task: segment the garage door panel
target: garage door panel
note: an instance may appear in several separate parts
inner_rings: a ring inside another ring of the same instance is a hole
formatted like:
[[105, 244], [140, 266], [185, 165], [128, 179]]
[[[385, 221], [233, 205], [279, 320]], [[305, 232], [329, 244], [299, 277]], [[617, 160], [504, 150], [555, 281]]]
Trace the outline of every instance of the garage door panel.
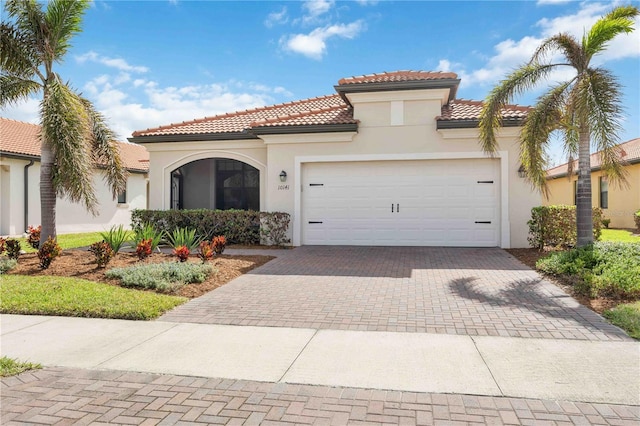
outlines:
[[[497, 246], [499, 236], [499, 161], [490, 159], [471, 160], [434, 160], [303, 164], [302, 211], [303, 215], [302, 244], [400, 245]], [[309, 221], [321, 221], [321, 224], [308, 224]]]

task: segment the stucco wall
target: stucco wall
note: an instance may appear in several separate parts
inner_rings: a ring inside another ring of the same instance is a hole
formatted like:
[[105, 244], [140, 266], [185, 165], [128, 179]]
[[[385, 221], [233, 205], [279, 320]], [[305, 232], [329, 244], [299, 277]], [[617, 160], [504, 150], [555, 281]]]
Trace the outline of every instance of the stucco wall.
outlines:
[[[200, 158], [225, 157], [247, 162], [261, 171], [261, 210], [289, 212], [293, 217], [296, 212], [296, 195], [300, 191], [296, 167], [301, 158], [334, 156], [342, 158], [348, 155], [352, 161], [375, 155], [377, 160], [391, 159], [399, 155], [414, 155], [416, 159], [443, 158], [453, 155], [457, 158], [483, 158], [478, 142], [478, 129], [437, 130], [435, 117], [440, 115], [441, 106], [448, 96], [445, 90], [428, 91], [385, 92], [358, 94], [349, 97], [354, 106], [354, 117], [360, 121], [357, 133], [338, 133], [279, 135], [262, 135], [261, 140], [159, 143], [144, 144], [150, 153], [151, 174], [150, 208], [170, 209], [170, 193], [169, 180], [170, 172], [181, 165]], [[516, 144], [518, 128], [506, 128], [499, 135], [502, 181], [505, 185], [504, 195], [506, 226], [503, 233], [508, 236], [506, 246], [527, 247], [527, 224], [531, 208], [541, 204], [541, 197], [526, 184], [525, 180], [518, 177], [518, 148]], [[279, 174], [283, 170], [289, 175], [285, 184], [280, 181]]]
[[[93, 178], [97, 198], [99, 202], [99, 214], [95, 217], [85, 211], [82, 205], [72, 203], [65, 199], [58, 199], [56, 207], [56, 220], [57, 232], [61, 234], [81, 232], [101, 231], [120, 224], [129, 227], [132, 209], [143, 209], [147, 207], [146, 186], [146, 175], [130, 173], [127, 185], [127, 204], [119, 204], [112, 197], [102, 178], [102, 172], [97, 171]], [[23, 233], [26, 227], [24, 223], [24, 166], [29, 162], [24, 160], [3, 158], [0, 163], [2, 168], [1, 199], [0, 235], [19, 235]], [[29, 170], [29, 212], [27, 225], [40, 225], [40, 202], [39, 185], [40, 163], [36, 162]], [[9, 175], [9, 185], [4, 178]]]
[[[628, 174], [627, 178], [628, 186], [621, 186], [610, 183], [608, 193], [608, 209], [603, 209], [604, 217], [611, 219], [610, 227], [617, 228], [635, 228], [633, 213], [640, 208], [640, 164], [635, 164], [626, 167]], [[574, 175], [570, 179], [565, 176], [549, 180], [548, 183], [550, 193], [549, 197], [544, 199], [544, 205], [550, 205], [563, 204], [570, 205], [574, 205], [574, 183], [578, 177]], [[594, 171], [591, 176], [592, 188], [592, 204], [595, 208], [600, 206], [600, 195], [599, 178], [604, 175], [602, 171]]]

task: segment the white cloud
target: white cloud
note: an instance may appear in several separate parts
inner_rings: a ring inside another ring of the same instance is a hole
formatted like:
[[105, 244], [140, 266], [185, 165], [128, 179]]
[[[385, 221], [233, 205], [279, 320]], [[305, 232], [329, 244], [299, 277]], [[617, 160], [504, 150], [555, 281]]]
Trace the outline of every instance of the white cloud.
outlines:
[[35, 124], [39, 124], [39, 107], [40, 103], [39, 99], [31, 98], [11, 106], [8, 106], [4, 108], [0, 108], [0, 115], [3, 117]]
[[[539, 34], [526, 36], [518, 40], [509, 39], [501, 41], [494, 46], [494, 53], [486, 60], [484, 65], [480, 68], [468, 71], [459, 64], [452, 64], [448, 59], [441, 59], [438, 66], [443, 71], [445, 66], [460, 75], [462, 87], [480, 84], [493, 84], [517, 67], [530, 59], [535, 50], [545, 38], [562, 32], [570, 34], [580, 39], [584, 33], [598, 19], [611, 8], [611, 4], [591, 3], [583, 3], [580, 10], [574, 14], [542, 19], [535, 24], [540, 30]], [[623, 58], [640, 56], [640, 44], [637, 40], [637, 35], [631, 34], [622, 34], [612, 41], [609, 47], [602, 55], [594, 57], [593, 64], [598, 65], [610, 60]], [[573, 75], [572, 69], [566, 68], [549, 77], [551, 81], [563, 80]], [[640, 19], [636, 19], [636, 28], [640, 27]]]
[[307, 15], [302, 20], [309, 21], [313, 21], [322, 15], [326, 14], [328, 12], [334, 7], [335, 1], [333, 0], [309, 0], [304, 2], [302, 7], [307, 11]]
[[296, 34], [283, 37], [280, 41], [281, 46], [286, 50], [296, 53], [299, 53], [313, 59], [320, 60], [326, 52], [327, 47], [326, 42], [328, 39], [336, 37], [338, 38], [351, 39], [355, 38], [365, 27], [362, 19], [348, 24], [336, 24], [318, 28], [315, 29], [308, 34]]
[[127, 72], [144, 73], [148, 71], [148, 68], [144, 66], [136, 66], [128, 64], [124, 59], [118, 58], [111, 58], [100, 55], [93, 51], [90, 51], [82, 55], [75, 56], [76, 62], [81, 64], [88, 61], [102, 64], [108, 67], [114, 68], [123, 71]]
[[278, 12], [273, 12], [268, 15], [264, 22], [264, 25], [269, 28], [271, 28], [276, 25], [280, 25], [284, 24], [288, 22], [288, 16], [286, 7], [282, 7], [282, 9]]

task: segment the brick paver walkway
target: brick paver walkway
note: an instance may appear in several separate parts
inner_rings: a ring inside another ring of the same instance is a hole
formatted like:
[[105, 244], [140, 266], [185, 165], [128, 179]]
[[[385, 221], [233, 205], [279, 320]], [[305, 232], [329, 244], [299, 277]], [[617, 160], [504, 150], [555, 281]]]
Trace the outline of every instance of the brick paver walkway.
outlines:
[[592, 424], [637, 425], [640, 420], [640, 407], [634, 406], [510, 398], [419, 393], [270, 383], [107, 371], [50, 368], [2, 379], [2, 396], [1, 419], [3, 425], [22, 424], [102, 424], [108, 423], [153, 425], [160, 424], [223, 424], [268, 425], [285, 424], [352, 425], [513, 424]]
[[599, 340], [631, 340], [625, 333], [573, 299], [501, 249], [445, 248], [423, 247], [410, 248], [394, 247], [315, 247], [305, 246], [292, 250], [263, 266], [206, 295], [179, 307], [161, 318], [165, 321], [350, 330], [423, 332], [452, 334]]

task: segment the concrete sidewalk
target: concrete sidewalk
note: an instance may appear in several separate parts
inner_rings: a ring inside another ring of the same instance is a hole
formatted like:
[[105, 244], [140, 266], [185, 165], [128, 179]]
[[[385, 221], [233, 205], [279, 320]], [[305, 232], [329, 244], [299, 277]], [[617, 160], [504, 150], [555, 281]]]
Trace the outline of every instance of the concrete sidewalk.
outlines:
[[452, 393], [640, 405], [640, 342], [608, 342], [409, 333], [371, 332], [172, 323], [34, 316], [1, 315], [1, 355], [53, 366], [128, 371], [273, 382], [351, 387], [420, 392]]

